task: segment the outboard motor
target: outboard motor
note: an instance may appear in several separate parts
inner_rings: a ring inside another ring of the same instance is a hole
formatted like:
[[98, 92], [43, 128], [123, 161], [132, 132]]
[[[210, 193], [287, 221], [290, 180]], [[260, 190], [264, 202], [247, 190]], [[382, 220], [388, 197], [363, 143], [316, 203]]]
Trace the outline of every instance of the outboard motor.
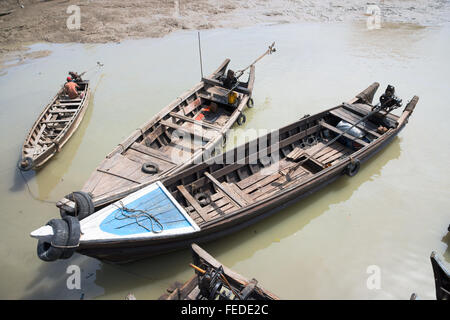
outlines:
[[237, 79], [233, 70], [229, 69], [227, 73], [227, 75], [223, 81], [224, 87], [226, 87], [228, 89], [232, 89], [236, 84], [238, 80]]
[[401, 106], [402, 102], [402, 100], [398, 98], [395, 94], [395, 90], [394, 86], [390, 85], [388, 85], [385, 91], [385, 93], [380, 96], [380, 101], [381, 109], [387, 111], [385, 112], [389, 112], [396, 108]]
[[223, 270], [222, 265], [219, 269], [210, 268], [204, 275], [198, 275], [198, 286], [200, 290], [199, 296], [205, 299], [210, 300], [233, 300], [237, 298], [234, 295], [231, 290], [224, 285], [221, 278], [223, 274]]

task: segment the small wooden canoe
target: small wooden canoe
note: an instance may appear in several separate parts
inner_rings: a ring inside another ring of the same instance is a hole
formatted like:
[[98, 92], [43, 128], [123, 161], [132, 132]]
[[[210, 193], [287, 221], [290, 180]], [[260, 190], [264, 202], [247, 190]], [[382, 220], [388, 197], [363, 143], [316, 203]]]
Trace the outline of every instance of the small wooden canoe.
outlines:
[[82, 98], [70, 99], [63, 93], [63, 87], [59, 91], [41, 113], [27, 136], [23, 145], [21, 159], [18, 164], [19, 169], [25, 171], [39, 168], [59, 152], [76, 130], [81, 122], [83, 118], [89, 103], [90, 88], [89, 81], [84, 81], [77, 83], [80, 87], [79, 92]]
[[[80, 222], [81, 233], [76, 250], [82, 254], [113, 262], [125, 262], [140, 259], [160, 253], [189, 246], [193, 242], [199, 243], [209, 241], [246, 227], [305, 197], [329, 184], [344, 173], [353, 176], [358, 172], [360, 165], [386, 146], [404, 128], [418, 101], [416, 96], [409, 102], [400, 116], [380, 110], [372, 111], [372, 99], [379, 85], [375, 83], [350, 101], [311, 116], [307, 116], [274, 132], [254, 140], [157, 182], [119, 201], [96, 212]], [[49, 225], [34, 231], [31, 235], [50, 244], [54, 233]], [[342, 126], [349, 123], [358, 128], [357, 134], [343, 131]]]
[[[251, 66], [247, 82], [238, 82], [236, 87], [232, 91], [234, 101], [229, 100], [229, 88], [224, 87], [225, 72], [231, 60], [227, 58], [216, 71], [189, 90], [181, 95], [135, 131], [115, 148], [100, 164], [91, 175], [81, 190], [85, 195], [89, 194], [92, 204], [87, 212], [81, 213], [86, 216], [92, 213], [92, 207], [96, 209], [122, 198], [168, 175], [173, 175], [194, 163], [199, 163], [224, 142], [226, 133], [236, 121], [242, 122], [245, 116], [243, 112], [246, 105], [252, 106], [251, 98], [255, 77], [255, 66]], [[70, 196], [59, 201], [57, 205], [60, 209], [62, 214], [74, 212], [76, 204]], [[77, 208], [80, 214], [84, 208]]]
[[279, 300], [279, 298], [259, 285], [257, 280], [253, 279], [250, 280], [239, 274], [224, 266], [196, 244], [191, 245], [193, 261], [191, 265], [195, 270], [195, 275], [188, 281], [181, 286], [177, 283], [167, 290], [168, 294], [162, 295], [158, 300]]

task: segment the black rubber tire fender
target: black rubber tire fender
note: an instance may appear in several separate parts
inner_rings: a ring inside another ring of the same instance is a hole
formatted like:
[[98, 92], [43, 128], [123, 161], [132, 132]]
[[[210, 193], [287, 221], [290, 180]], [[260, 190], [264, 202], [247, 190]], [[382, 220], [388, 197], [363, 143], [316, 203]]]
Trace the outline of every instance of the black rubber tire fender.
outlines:
[[202, 192], [195, 194], [195, 196], [194, 196], [198, 203], [203, 207], [209, 205], [211, 202], [211, 196], [210, 198], [209, 194]]
[[65, 250], [61, 247], [65, 247], [67, 243], [69, 238], [69, 230], [68, 225], [65, 220], [57, 219], [52, 219], [46, 224], [51, 226], [54, 234], [50, 243], [40, 240], [38, 241], [37, 250], [37, 254], [40, 259], [47, 262], [54, 261], [60, 258]]
[[67, 216], [62, 219], [67, 223], [68, 227], [68, 231], [69, 235], [68, 240], [66, 246], [69, 247], [74, 247], [72, 248], [68, 248], [64, 249], [60, 259], [67, 259], [71, 257], [74, 253], [76, 251], [76, 247], [79, 245], [79, 241], [81, 236], [80, 222], [79, 221], [76, 217], [71, 216]]
[[247, 102], [247, 107], [249, 108], [253, 108], [254, 106], [254, 102], [252, 98], [250, 97]]
[[142, 166], [141, 170], [145, 173], [150, 174], [155, 174], [159, 172], [159, 167], [156, 163], [150, 162], [145, 162]]
[[245, 114], [241, 113], [237, 119], [237, 123], [240, 127], [242, 125], [246, 122], [246, 118]]
[[221, 143], [223, 149], [226, 145], [227, 141], [227, 136], [225, 132], [222, 136]]
[[[19, 160], [18, 164], [18, 168], [22, 171], [27, 171], [31, 170], [34, 166], [34, 163], [32, 158], [30, 157], [26, 157], [20, 160]], [[26, 163], [26, 165], [21, 165], [24, 163]]]
[[345, 172], [348, 176], [352, 177], [356, 175], [358, 172], [360, 168], [360, 161], [357, 159], [353, 159], [347, 166]]
[[68, 212], [64, 209], [60, 209], [60, 213], [62, 218], [69, 216], [76, 216], [80, 220], [81, 220], [92, 214], [95, 210], [95, 207], [91, 198], [89, 194], [81, 191], [77, 191], [72, 193], [65, 196], [65, 198], [75, 202], [75, 212]]

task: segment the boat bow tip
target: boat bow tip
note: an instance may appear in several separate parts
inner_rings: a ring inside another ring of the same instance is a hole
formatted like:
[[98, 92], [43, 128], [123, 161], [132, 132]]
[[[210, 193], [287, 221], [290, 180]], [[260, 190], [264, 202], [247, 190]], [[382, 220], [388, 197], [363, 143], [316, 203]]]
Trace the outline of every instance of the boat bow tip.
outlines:
[[43, 226], [31, 232], [30, 235], [33, 238], [39, 239], [40, 240], [51, 239], [53, 236], [54, 235], [52, 226], [47, 225], [45, 226]]

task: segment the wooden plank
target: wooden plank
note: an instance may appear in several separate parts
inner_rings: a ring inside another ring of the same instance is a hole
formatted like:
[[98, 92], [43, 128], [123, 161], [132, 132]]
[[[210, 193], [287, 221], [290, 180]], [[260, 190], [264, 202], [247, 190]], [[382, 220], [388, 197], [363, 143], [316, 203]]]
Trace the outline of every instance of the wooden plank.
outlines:
[[209, 173], [204, 171], [204, 175], [218, 188], [228, 197], [240, 207], [245, 207], [246, 203], [242, 201], [242, 199], [225, 184], [222, 184], [217, 180]]
[[137, 184], [141, 184], [141, 182], [137, 181], [125, 176], [119, 174], [104, 170], [100, 169], [97, 169], [97, 171], [103, 173], [107, 174], [123, 179]]
[[209, 219], [209, 218], [205, 211], [197, 201], [187, 190], [183, 185], [178, 185], [177, 188], [188, 202], [189, 202], [196, 211], [203, 219], [206, 223]]
[[[371, 107], [365, 104], [347, 104], [343, 106], [348, 110], [350, 110], [353, 112], [359, 113], [360, 115], [365, 116], [372, 111]], [[383, 117], [387, 117], [390, 120], [395, 122], [400, 117], [391, 113], [385, 113], [387, 112], [383, 110], [376, 113], [375, 112], [375, 116]]]
[[201, 100], [199, 97], [192, 102], [187, 105], [188, 106], [182, 107], [181, 107], [183, 110], [185, 116], [186, 116], [197, 108], [201, 105]]
[[155, 128], [153, 132], [149, 133], [145, 138], [144, 141], [146, 140], [150, 144], [154, 142], [164, 131], [164, 129], [160, 124], [159, 126]]
[[182, 298], [187, 296], [197, 285], [197, 275], [194, 275], [193, 277], [180, 288], [179, 289], [179, 293]]
[[280, 175], [278, 179], [274, 180], [272, 184], [268, 184], [260, 189], [256, 190], [250, 195], [255, 201], [259, 201], [270, 196], [274, 193], [278, 192], [299, 181], [302, 179], [307, 177], [312, 174], [304, 168], [300, 167], [295, 170], [290, 176], [291, 181], [287, 182], [286, 176]]
[[242, 199], [246, 202], [247, 202], [247, 206], [248, 205], [254, 202], [252, 198], [244, 191], [240, 190], [238, 186], [235, 184], [229, 184], [228, 182], [228, 187], [236, 194]]
[[305, 152], [305, 150], [299, 147], [295, 147], [286, 157], [288, 159], [294, 161], [300, 158]]
[[[219, 74], [224, 74], [225, 71], [227, 67], [231, 60], [228, 58], [226, 58], [222, 64], [215, 70], [211, 76], [217, 76]], [[209, 76], [208, 78], [210, 78]]]
[[282, 159], [280, 162], [274, 163], [267, 167], [266, 167], [263, 172], [262, 169], [256, 173], [244, 179], [237, 183], [238, 187], [243, 190], [252, 185], [263, 179], [267, 178], [268, 176], [269, 175], [263, 173], [266, 172], [270, 172], [272, 166], [286, 167], [288, 165], [287, 161]]
[[77, 98], [73, 99], [64, 99], [66, 100], [61, 99], [58, 101], [62, 103], [66, 102], [71, 103], [77, 102], [81, 102], [81, 99], [76, 99]]
[[[52, 107], [65, 108], [65, 107], [74, 106], [78, 106], [81, 104], [79, 103], [68, 103], [64, 104], [56, 104], [52, 105]], [[77, 109], [79, 108], [74, 108]]]
[[332, 156], [337, 153], [339, 153], [345, 148], [342, 144], [340, 147], [332, 148], [327, 152], [320, 155], [319, 156], [315, 155], [315, 157], [318, 161], [322, 162]]
[[127, 158], [133, 161], [138, 163], [140, 165], [148, 161], [156, 163], [159, 167], [159, 173], [164, 172], [174, 167], [176, 165], [175, 164], [167, 162], [167, 161], [142, 153], [133, 149], [129, 148], [123, 155]]
[[207, 123], [203, 121], [196, 120], [189, 117], [187, 117], [178, 113], [172, 112], [168, 113], [173, 117], [189, 122], [194, 124], [214, 130], [219, 131], [219, 132], [222, 131], [222, 128]]
[[352, 136], [350, 134], [346, 133], [345, 133], [339, 129], [323, 121], [321, 121], [319, 122], [321, 126], [332, 131], [333, 131], [338, 134], [343, 134], [341, 135], [364, 146], [367, 146], [368, 144], [368, 143], [362, 140]]
[[68, 118], [70, 119], [54, 120], [50, 120], [40, 122], [42, 123], [48, 124], [59, 123], [63, 123], [68, 122], [72, 120], [72, 118]]
[[74, 113], [78, 111], [78, 109], [55, 109], [48, 111], [53, 114], [62, 113]]
[[348, 152], [345, 148], [344, 150], [338, 152], [330, 156], [325, 159], [321, 160], [324, 164], [326, 164], [330, 163], [344, 155]]
[[[330, 111], [330, 113], [343, 120], [353, 125], [362, 119], [363, 118], [355, 114], [351, 115], [349, 115], [350, 112], [344, 109], [340, 108], [335, 110]], [[362, 122], [354, 126], [359, 129], [364, 131], [378, 138], [382, 136], [376, 132], [376, 126], [371, 124], [368, 122]]]
[[203, 140], [208, 141], [212, 140], [204, 135], [207, 133], [209, 132], [206, 130], [194, 130], [190, 128], [181, 126], [170, 121], [165, 120], [161, 120], [160, 123], [165, 126], [168, 127], [170, 127], [176, 130], [182, 131], [189, 134], [203, 138], [201, 139]]
[[177, 164], [164, 153], [161, 152], [155, 149], [148, 147], [136, 142], [134, 142], [129, 148], [139, 152], [140, 152], [167, 162], [173, 164]]

